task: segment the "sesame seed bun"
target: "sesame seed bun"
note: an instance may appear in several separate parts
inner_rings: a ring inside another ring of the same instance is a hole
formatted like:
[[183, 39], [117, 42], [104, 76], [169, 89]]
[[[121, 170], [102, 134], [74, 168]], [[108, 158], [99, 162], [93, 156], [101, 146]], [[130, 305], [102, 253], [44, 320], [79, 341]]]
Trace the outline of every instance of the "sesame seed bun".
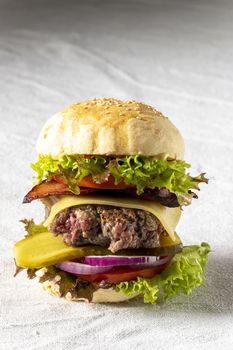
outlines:
[[44, 126], [39, 136], [37, 143], [37, 149], [38, 153], [49, 155], [54, 159], [58, 159], [64, 155], [80, 154], [91, 155], [132, 155], [139, 154], [161, 158], [168, 156], [175, 159], [182, 159], [184, 154], [184, 143], [181, 135], [178, 130], [170, 121], [154, 108], [145, 104], [134, 101], [123, 101], [111, 98], [100, 98], [85, 101], [74, 104], [58, 113], [48, 120]]

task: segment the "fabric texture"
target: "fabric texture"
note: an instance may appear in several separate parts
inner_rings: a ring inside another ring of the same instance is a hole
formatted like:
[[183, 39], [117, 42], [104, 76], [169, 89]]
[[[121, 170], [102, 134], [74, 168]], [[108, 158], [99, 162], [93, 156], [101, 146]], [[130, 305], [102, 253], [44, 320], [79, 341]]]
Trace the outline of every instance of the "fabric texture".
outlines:
[[[0, 350], [63, 349], [178, 349], [233, 349], [233, 259], [232, 255], [233, 199], [233, 140], [233, 71], [232, 67], [233, 47], [233, 1], [205, 0], [201, 1], [169, 0], [69, 1], [55, 0], [0, 0], [0, 168], [1, 197], [0, 222]], [[183, 134], [186, 146], [185, 160], [193, 165], [190, 172], [194, 175], [205, 171], [210, 180], [208, 185], [202, 184], [198, 200], [194, 200], [192, 205], [184, 209], [177, 231], [185, 244], [198, 244], [203, 241], [209, 242], [212, 247], [204, 286], [197, 288], [189, 297], [179, 296], [168, 304], [151, 306], [134, 301], [117, 305], [99, 305], [80, 303], [72, 303], [52, 297], [44, 292], [36, 282], [27, 280], [24, 271], [14, 279], [13, 244], [24, 235], [23, 225], [19, 223], [20, 219], [34, 217], [38, 223], [43, 216], [43, 208], [40, 203], [22, 204], [22, 199], [32, 185], [32, 172], [28, 164], [36, 160], [35, 143], [40, 130], [47, 119], [61, 109], [76, 101], [96, 97], [109, 97], [135, 99], [152, 105], [170, 118]]]

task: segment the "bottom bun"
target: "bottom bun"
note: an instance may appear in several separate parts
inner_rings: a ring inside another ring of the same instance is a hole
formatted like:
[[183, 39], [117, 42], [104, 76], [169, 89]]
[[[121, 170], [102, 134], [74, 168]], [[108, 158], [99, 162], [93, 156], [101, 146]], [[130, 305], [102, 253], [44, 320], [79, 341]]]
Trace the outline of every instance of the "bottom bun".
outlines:
[[[99, 288], [98, 290], [93, 293], [93, 296], [91, 301], [86, 298], [78, 298], [72, 297], [71, 293], [68, 293], [63, 297], [69, 301], [82, 301], [96, 303], [112, 303], [123, 302], [136, 297], [139, 296], [139, 293], [136, 293], [130, 296], [126, 296], [125, 294], [121, 292], [117, 292], [112, 288], [105, 289], [103, 288]], [[51, 284], [47, 281], [41, 284], [44, 290], [48, 292], [52, 295], [57, 297], [61, 296], [57, 293], [56, 288], [54, 289], [52, 284]]]
[[[97, 303], [112, 303], [123, 302], [139, 296], [141, 294], [139, 293], [135, 293], [129, 296], [127, 296], [122, 292], [118, 292], [116, 291], [112, 288], [100, 288], [93, 292], [92, 300], [90, 300], [86, 298], [78, 298], [74, 296], [69, 292], [64, 295], [61, 295], [59, 287], [59, 277], [58, 275], [53, 278], [54, 279], [44, 281], [39, 283], [41, 284], [43, 289], [52, 295], [57, 297], [61, 297], [63, 296], [66, 300], [71, 301], [81, 301]], [[43, 275], [46, 268], [41, 268], [43, 269], [39, 269], [36, 273], [36, 275], [38, 278]]]
[[116, 302], [123, 302], [128, 300], [134, 298], [140, 294], [138, 293], [133, 294], [135, 295], [127, 296], [121, 292], [116, 292], [113, 288], [105, 289], [100, 288], [100, 289], [95, 292], [94, 293], [92, 302], [97, 303]]

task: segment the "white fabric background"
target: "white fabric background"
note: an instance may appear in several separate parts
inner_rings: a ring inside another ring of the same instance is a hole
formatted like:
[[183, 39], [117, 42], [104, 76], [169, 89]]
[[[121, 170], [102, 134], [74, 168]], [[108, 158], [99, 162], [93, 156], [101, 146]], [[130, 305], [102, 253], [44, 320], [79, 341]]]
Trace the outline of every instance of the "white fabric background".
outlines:
[[[233, 162], [232, 158], [233, 144], [233, 64], [233, 2], [229, 0], [173, 0], [122, 1], [0, 0], [0, 169], [1, 206], [0, 231], [1, 240], [0, 247], [0, 349], [60, 349], [208, 349], [233, 349], [232, 311], [233, 307], [233, 259], [232, 255], [233, 239]], [[192, 163], [192, 173], [206, 171], [210, 179], [209, 186], [202, 185], [199, 200], [193, 202], [192, 207], [185, 208], [178, 230], [185, 244], [199, 243], [204, 240], [210, 242], [213, 248], [208, 267], [205, 285], [195, 290], [189, 298], [181, 296], [168, 305], [151, 306], [135, 303], [112, 305], [75, 304], [54, 298], [43, 292], [37, 284], [26, 279], [24, 273], [13, 279], [12, 245], [23, 236], [23, 227], [17, 220], [26, 217], [42, 218], [42, 208], [39, 204], [21, 205], [22, 198], [32, 185], [30, 162], [36, 159], [35, 143], [38, 132], [47, 118], [61, 108], [77, 100], [102, 96], [142, 100], [155, 106], [170, 117], [184, 135], [186, 146], [186, 160]]]

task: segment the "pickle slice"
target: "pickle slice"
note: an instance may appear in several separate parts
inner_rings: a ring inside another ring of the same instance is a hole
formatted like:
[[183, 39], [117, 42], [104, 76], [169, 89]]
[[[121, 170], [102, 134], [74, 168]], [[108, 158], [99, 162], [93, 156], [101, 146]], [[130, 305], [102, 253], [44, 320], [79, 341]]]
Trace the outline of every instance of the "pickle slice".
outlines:
[[[55, 264], [59, 262], [66, 261], [89, 255], [113, 255], [113, 253], [105, 247], [91, 245], [76, 247], [67, 246], [63, 241], [62, 236], [54, 236], [54, 234], [49, 231], [45, 231], [25, 238], [17, 242], [14, 247], [14, 251], [16, 263], [18, 266], [28, 268], [38, 268]], [[172, 255], [178, 253], [182, 248], [182, 244], [180, 239], [176, 233], [174, 242], [169, 237], [161, 236], [161, 247], [149, 249], [140, 248], [138, 249], [126, 249], [118, 251], [115, 255], [125, 255], [129, 256], [146, 255]]]

